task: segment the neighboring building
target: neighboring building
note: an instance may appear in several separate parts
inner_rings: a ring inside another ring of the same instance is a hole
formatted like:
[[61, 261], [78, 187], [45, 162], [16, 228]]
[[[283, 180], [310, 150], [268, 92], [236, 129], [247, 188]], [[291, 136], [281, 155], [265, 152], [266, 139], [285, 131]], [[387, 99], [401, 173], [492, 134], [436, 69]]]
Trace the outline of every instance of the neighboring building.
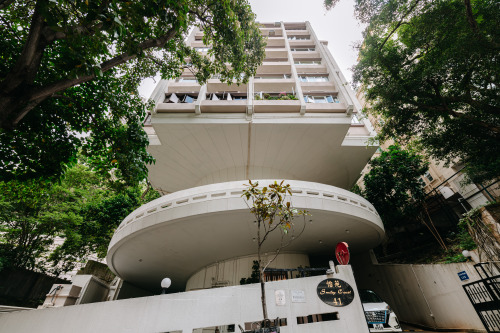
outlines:
[[[326, 266], [338, 241], [347, 241], [352, 252], [363, 252], [379, 244], [384, 236], [383, 224], [372, 205], [364, 199], [349, 191], [377, 147], [366, 143], [375, 134], [369, 122], [357, 120], [355, 115], [362, 110], [324, 42], [318, 39], [308, 22], [290, 23], [277, 22], [262, 25], [262, 32], [267, 38], [266, 58], [254, 77], [241, 86], [224, 84], [214, 77], [201, 87], [187, 68], [179, 79], [159, 82], [152, 96], [157, 103], [145, 125], [151, 140], [149, 150], [156, 159], [156, 164], [150, 167], [150, 180], [153, 186], [167, 195], [141, 207], [128, 216], [117, 229], [109, 246], [107, 262], [112, 271], [128, 283], [152, 291], [158, 290], [160, 282], [165, 276], [172, 279], [172, 291], [192, 290], [240, 284], [240, 279], [251, 275], [253, 262], [256, 258], [255, 229], [251, 214], [241, 194], [247, 179], [258, 180], [264, 186], [275, 180], [284, 180], [293, 187], [292, 203], [297, 208], [311, 211], [304, 234], [283, 251], [271, 267], [278, 268], [296, 268], [300, 266]], [[203, 53], [210, 48], [202, 42], [202, 32], [194, 29], [187, 41]], [[271, 255], [276, 238], [271, 238], [267, 244], [266, 255]]]
[[[432, 218], [439, 224], [444, 225], [454, 225], [462, 216], [462, 214], [471, 209], [479, 207], [496, 200], [500, 197], [500, 183], [496, 182], [491, 182], [488, 184], [475, 184], [466, 181], [464, 173], [460, 172], [464, 165], [458, 162], [450, 166], [446, 166], [444, 162], [439, 161], [429, 158], [429, 170], [421, 177], [421, 181], [424, 186], [424, 190], [427, 195], [426, 201]], [[363, 108], [370, 108], [370, 104], [365, 99], [364, 94], [362, 89], [358, 89], [356, 96]], [[382, 144], [372, 158], [380, 156], [381, 150], [386, 149], [395, 142], [391, 140], [388, 140]], [[360, 177], [356, 184], [363, 187], [363, 176], [369, 172], [369, 164], [363, 170]], [[369, 115], [368, 119], [375, 128], [377, 120], [370, 116]]]

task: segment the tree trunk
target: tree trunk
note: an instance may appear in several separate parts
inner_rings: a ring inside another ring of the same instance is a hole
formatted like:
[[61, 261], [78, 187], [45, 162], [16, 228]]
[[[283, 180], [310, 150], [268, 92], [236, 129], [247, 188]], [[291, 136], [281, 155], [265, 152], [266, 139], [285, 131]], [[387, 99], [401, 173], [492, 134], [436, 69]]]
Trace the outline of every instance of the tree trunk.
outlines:
[[[264, 320], [268, 319], [267, 307], [266, 302], [265, 286], [264, 277], [264, 272], [262, 268], [260, 267], [259, 266], [260, 276], [261, 296], [262, 307]], [[259, 259], [259, 265], [261, 264]]]

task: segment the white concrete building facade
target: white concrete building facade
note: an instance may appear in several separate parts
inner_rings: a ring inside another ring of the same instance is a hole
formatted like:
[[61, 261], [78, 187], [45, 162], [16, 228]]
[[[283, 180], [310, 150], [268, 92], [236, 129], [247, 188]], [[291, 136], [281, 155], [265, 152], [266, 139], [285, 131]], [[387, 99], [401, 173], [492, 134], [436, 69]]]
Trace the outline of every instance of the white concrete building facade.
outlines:
[[[240, 86], [223, 84], [215, 77], [203, 85], [199, 85], [188, 68], [179, 79], [159, 82], [153, 94], [156, 104], [146, 126], [150, 139], [150, 151], [157, 161], [150, 169], [150, 182], [166, 195], [134, 211], [118, 227], [109, 246], [107, 262], [112, 271], [127, 282], [152, 291], [158, 290], [161, 279], [169, 276], [172, 280], [172, 291], [179, 291], [238, 285], [241, 278], [251, 276], [252, 262], [256, 259], [255, 228], [253, 219], [241, 194], [248, 179], [257, 180], [263, 187], [276, 180], [284, 180], [293, 188], [292, 203], [297, 209], [305, 209], [310, 212], [303, 235], [289, 246], [271, 266], [275, 268], [293, 268], [317, 265], [324, 256], [332, 255], [338, 241], [347, 241], [354, 252], [368, 250], [380, 243], [384, 235], [383, 225], [373, 206], [362, 198], [348, 191], [377, 147], [368, 144], [368, 139], [375, 135], [370, 123], [357, 120], [356, 114], [361, 111], [360, 105], [323, 41], [317, 39], [309, 22], [277, 22], [261, 24], [261, 31], [267, 39], [266, 58], [249, 82]], [[202, 32], [194, 29], [187, 41], [204, 54], [211, 47], [202, 43]], [[275, 251], [274, 240], [270, 238], [264, 251], [270, 254]]]

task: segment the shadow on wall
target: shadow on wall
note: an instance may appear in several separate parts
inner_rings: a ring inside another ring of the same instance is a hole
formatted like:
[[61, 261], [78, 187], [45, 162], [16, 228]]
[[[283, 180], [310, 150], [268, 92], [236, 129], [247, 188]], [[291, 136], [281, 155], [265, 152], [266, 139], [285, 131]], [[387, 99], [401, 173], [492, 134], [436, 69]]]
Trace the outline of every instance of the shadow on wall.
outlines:
[[[352, 264], [358, 288], [372, 290], [382, 297], [393, 309], [400, 321], [432, 329], [485, 330], [477, 314], [464, 291], [462, 285], [480, 278], [471, 263], [411, 265], [407, 264], [378, 264], [374, 254], [370, 251], [353, 257]], [[469, 280], [461, 281], [458, 273], [464, 271], [469, 275]]]

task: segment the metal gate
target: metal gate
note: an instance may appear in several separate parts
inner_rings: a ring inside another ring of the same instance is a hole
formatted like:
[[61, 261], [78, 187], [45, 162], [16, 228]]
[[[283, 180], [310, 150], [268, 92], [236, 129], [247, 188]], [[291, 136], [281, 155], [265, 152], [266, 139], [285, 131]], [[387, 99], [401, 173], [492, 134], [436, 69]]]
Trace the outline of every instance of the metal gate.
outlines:
[[463, 288], [486, 329], [490, 333], [500, 333], [500, 275], [490, 276], [492, 275], [486, 267], [487, 263], [480, 263], [473, 266], [482, 278], [480, 280], [463, 285]]

